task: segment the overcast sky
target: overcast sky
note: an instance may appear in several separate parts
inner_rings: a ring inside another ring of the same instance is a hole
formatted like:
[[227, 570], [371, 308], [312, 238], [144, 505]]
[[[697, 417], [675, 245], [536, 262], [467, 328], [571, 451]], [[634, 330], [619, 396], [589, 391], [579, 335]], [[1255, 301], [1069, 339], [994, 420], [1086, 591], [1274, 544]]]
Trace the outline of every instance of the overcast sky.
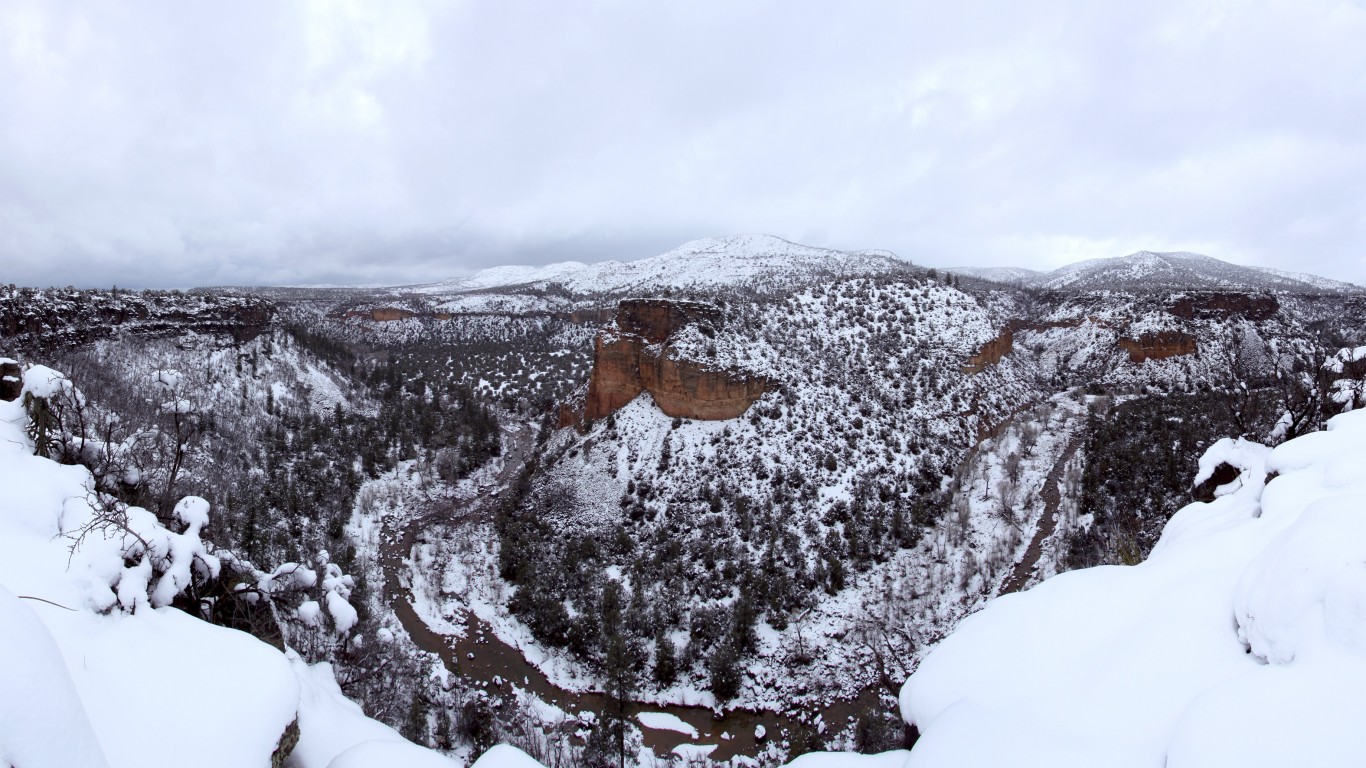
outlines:
[[0, 283], [163, 287], [220, 284], [400, 283], [454, 276], [494, 264], [640, 258], [701, 236], [758, 232], [841, 249], [886, 248], [923, 265], [1053, 266], [1144, 249], [1197, 251], [1223, 259], [1366, 282], [1366, 3], [1349, 1], [1199, 2], [684, 2], [155, 2], [0, 0]]

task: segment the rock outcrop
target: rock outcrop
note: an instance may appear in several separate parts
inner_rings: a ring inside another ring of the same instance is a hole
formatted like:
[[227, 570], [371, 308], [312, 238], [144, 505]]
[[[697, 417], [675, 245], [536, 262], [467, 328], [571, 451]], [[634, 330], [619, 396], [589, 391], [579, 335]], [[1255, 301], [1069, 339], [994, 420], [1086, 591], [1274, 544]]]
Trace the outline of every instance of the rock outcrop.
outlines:
[[997, 336], [983, 344], [977, 353], [971, 356], [961, 368], [962, 373], [973, 374], [980, 373], [990, 366], [994, 365], [1013, 350], [1014, 332], [1018, 329], [1019, 325], [1017, 321], [1011, 321], [1005, 325]]
[[365, 311], [353, 311], [345, 313], [347, 318], [362, 317], [375, 322], [389, 322], [417, 317], [418, 313], [405, 309], [390, 307], [376, 307]]
[[1192, 292], [1177, 298], [1168, 309], [1169, 314], [1189, 320], [1200, 319], [1227, 319], [1236, 315], [1244, 317], [1248, 320], [1258, 322], [1267, 320], [1274, 316], [1279, 309], [1280, 305], [1275, 295], [1258, 293]]
[[743, 371], [721, 368], [680, 355], [669, 343], [677, 332], [691, 325], [701, 326], [703, 333], [714, 334], [722, 322], [721, 312], [712, 305], [695, 302], [639, 299], [619, 302], [614, 326], [601, 331], [595, 339], [595, 356], [583, 416], [589, 420], [605, 417], [648, 390], [658, 407], [669, 416], [705, 420], [733, 419], [741, 415], [769, 388], [766, 379]]
[[444, 321], [460, 318], [479, 317], [544, 317], [580, 325], [606, 323], [612, 320], [615, 310], [593, 307], [562, 311], [445, 311], [419, 305], [407, 308], [388, 305], [378, 305], [335, 309], [327, 317], [342, 320], [361, 320], [379, 323], [384, 323], [410, 319]]
[[1118, 346], [1129, 353], [1130, 361], [1134, 363], [1142, 363], [1149, 359], [1158, 360], [1195, 353], [1198, 348], [1196, 337], [1181, 331], [1146, 332], [1135, 338], [1120, 337], [1117, 342]]
[[134, 292], [109, 290], [37, 289], [0, 286], [0, 338], [15, 351], [44, 352], [80, 346], [96, 340], [126, 334], [158, 338], [172, 338], [191, 333], [215, 336], [240, 344], [263, 333], [276, 311], [271, 303], [259, 297], [198, 292], [192, 293], [153, 291]]
[[21, 393], [23, 385], [22, 378], [22, 371], [18, 362], [8, 358], [0, 358], [0, 400], [7, 401], [15, 401]]

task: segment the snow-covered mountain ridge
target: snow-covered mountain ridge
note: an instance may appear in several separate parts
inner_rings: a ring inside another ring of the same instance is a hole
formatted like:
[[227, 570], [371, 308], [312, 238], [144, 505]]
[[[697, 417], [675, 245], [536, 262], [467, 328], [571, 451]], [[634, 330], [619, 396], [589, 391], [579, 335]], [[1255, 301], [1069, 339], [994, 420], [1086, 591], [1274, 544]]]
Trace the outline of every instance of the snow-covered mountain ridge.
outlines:
[[951, 268], [950, 273], [1045, 290], [1066, 291], [1164, 291], [1193, 289], [1232, 291], [1262, 291], [1304, 293], [1362, 293], [1363, 288], [1353, 284], [1312, 275], [1234, 264], [1196, 253], [1140, 251], [1126, 256], [1088, 260], [1067, 265], [1050, 272], [1034, 272], [1009, 268]]
[[791, 286], [820, 277], [841, 277], [889, 274], [908, 270], [910, 263], [882, 250], [844, 251], [801, 245], [768, 235], [739, 235], [693, 240], [663, 254], [634, 261], [570, 262], [539, 266], [503, 266], [483, 270], [471, 276], [407, 289], [418, 294], [439, 295], [516, 288], [558, 287], [573, 293], [583, 294], [753, 286], [763, 288]]

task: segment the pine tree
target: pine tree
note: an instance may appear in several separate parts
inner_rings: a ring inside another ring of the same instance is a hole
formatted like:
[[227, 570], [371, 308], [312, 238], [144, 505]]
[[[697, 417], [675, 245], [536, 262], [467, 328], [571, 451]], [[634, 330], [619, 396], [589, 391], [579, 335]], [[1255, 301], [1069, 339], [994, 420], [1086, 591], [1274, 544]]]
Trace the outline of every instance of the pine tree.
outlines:
[[665, 687], [673, 683], [677, 677], [676, 648], [672, 640], [665, 633], [661, 632], [655, 638], [655, 661], [653, 673], [654, 680], [661, 686]]

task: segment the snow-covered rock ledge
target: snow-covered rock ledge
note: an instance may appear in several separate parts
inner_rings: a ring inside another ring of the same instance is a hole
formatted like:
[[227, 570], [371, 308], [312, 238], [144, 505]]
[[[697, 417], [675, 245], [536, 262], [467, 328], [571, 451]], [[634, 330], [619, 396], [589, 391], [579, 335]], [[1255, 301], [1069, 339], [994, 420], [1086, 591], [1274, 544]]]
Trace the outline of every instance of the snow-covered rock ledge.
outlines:
[[1327, 431], [1303, 436], [1272, 449], [1221, 440], [1201, 462], [1202, 469], [1226, 462], [1241, 470], [1240, 482], [1227, 484], [1213, 502], [1191, 504], [1173, 516], [1148, 561], [1133, 567], [1108, 566], [1061, 574], [1024, 593], [1002, 597], [968, 620], [926, 657], [901, 692], [902, 713], [923, 734], [906, 763], [913, 768], [940, 766], [1207, 766], [1366, 765], [1366, 709], [1361, 698], [1366, 683], [1366, 412], [1350, 412], [1332, 419]]

